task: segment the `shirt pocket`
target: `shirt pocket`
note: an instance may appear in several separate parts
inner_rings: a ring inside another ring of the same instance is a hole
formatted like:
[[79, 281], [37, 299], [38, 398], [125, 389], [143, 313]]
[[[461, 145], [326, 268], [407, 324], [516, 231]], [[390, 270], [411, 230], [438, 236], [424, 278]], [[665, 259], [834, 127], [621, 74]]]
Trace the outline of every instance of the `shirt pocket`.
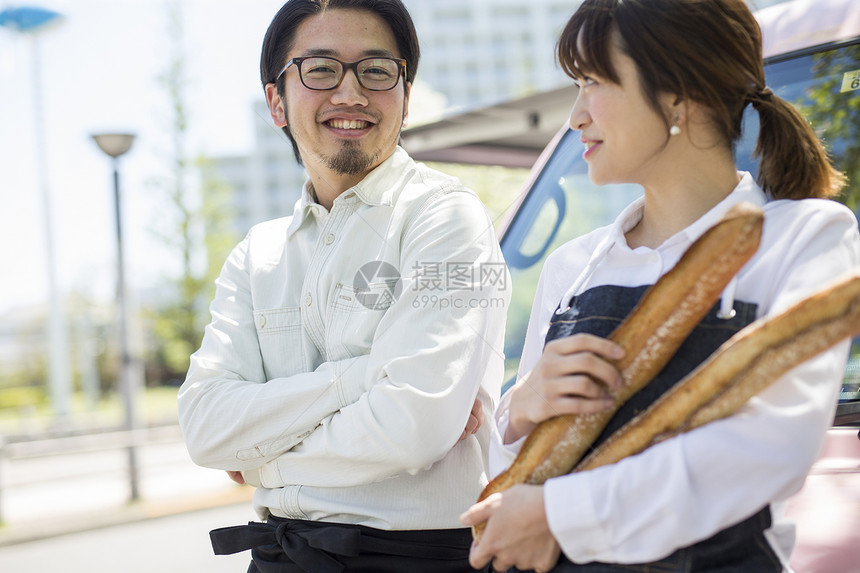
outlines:
[[302, 324], [301, 311], [299, 307], [258, 310], [254, 311], [254, 319], [264, 368], [267, 380], [294, 375], [308, 370], [304, 348], [304, 338]]
[[349, 285], [337, 284], [329, 311], [328, 330], [326, 349], [329, 360], [340, 360], [368, 354], [381, 319], [392, 304], [396, 296], [397, 280], [372, 282], [359, 290]]

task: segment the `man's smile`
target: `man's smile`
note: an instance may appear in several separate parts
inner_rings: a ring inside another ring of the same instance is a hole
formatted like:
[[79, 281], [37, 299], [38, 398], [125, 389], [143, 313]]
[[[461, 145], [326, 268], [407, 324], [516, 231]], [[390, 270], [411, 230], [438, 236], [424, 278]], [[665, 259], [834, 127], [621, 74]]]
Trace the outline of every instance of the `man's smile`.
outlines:
[[363, 120], [332, 119], [325, 122], [326, 125], [335, 129], [355, 130], [368, 128], [372, 125], [371, 123]]

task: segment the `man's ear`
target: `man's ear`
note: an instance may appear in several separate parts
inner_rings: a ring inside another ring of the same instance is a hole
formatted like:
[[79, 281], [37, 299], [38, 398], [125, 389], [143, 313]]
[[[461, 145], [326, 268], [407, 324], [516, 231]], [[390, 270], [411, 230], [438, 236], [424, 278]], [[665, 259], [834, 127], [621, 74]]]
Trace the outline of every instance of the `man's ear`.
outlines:
[[405, 82], [405, 89], [403, 109], [402, 127], [405, 128], [408, 123], [408, 109], [409, 97], [411, 93], [412, 82]]
[[284, 103], [280, 95], [277, 90], [276, 84], [270, 83], [265, 85], [265, 91], [268, 105], [271, 117], [275, 126], [281, 128], [285, 127], [287, 123]]

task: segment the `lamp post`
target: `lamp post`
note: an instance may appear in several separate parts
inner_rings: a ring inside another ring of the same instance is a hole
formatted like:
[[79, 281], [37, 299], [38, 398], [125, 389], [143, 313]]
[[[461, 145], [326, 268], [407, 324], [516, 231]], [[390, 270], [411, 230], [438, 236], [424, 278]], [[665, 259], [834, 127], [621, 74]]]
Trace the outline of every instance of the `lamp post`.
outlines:
[[135, 405], [131, 355], [129, 351], [127, 305], [125, 287], [125, 273], [123, 251], [119, 174], [119, 158], [129, 150], [134, 140], [134, 135], [125, 133], [107, 133], [92, 136], [99, 148], [106, 154], [112, 158], [117, 246], [117, 298], [119, 310], [119, 332], [121, 357], [119, 385], [123, 398], [126, 420], [126, 428], [130, 433], [130, 442], [128, 448], [128, 454], [131, 501], [139, 500], [139, 476], [134, 431], [137, 427], [137, 417]]
[[54, 248], [53, 221], [47, 171], [47, 156], [43, 124], [39, 38], [41, 32], [62, 21], [63, 15], [43, 8], [22, 6], [0, 11], [0, 26], [6, 27], [29, 37], [31, 46], [31, 67], [34, 134], [36, 157], [36, 181], [42, 195], [44, 224], [49, 315], [47, 328], [49, 353], [49, 385], [54, 413], [57, 420], [65, 423], [68, 415], [71, 393], [71, 378], [69, 370], [66, 317], [57, 277]]

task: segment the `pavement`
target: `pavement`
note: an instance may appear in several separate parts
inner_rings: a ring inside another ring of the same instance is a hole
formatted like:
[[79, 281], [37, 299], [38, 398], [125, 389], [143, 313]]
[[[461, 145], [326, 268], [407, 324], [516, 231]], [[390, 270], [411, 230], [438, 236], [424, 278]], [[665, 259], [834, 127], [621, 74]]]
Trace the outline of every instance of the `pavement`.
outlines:
[[0, 547], [32, 542], [59, 536], [113, 527], [146, 520], [171, 516], [242, 503], [250, 507], [253, 488], [236, 486], [219, 493], [196, 496], [182, 500], [145, 500], [117, 506], [113, 509], [79, 513], [64, 519], [55, 519], [50, 517], [0, 526]]
[[253, 488], [236, 484], [229, 479], [225, 472], [197, 467], [190, 459], [179, 436], [141, 445], [138, 449], [140, 494], [138, 501], [129, 501], [128, 458], [124, 449], [51, 453], [0, 460], [0, 511], [2, 515], [0, 526], [0, 547], [26, 543], [64, 535], [107, 528], [153, 519], [232, 505], [242, 504], [250, 509]]
[[247, 503], [231, 505], [121, 524], [105, 528], [73, 533], [0, 548], [0, 572], [53, 573], [57, 572], [70, 573], [237, 573], [247, 571], [251, 555], [246, 551], [231, 555], [214, 555], [208, 533], [211, 529], [245, 523], [253, 512]]

